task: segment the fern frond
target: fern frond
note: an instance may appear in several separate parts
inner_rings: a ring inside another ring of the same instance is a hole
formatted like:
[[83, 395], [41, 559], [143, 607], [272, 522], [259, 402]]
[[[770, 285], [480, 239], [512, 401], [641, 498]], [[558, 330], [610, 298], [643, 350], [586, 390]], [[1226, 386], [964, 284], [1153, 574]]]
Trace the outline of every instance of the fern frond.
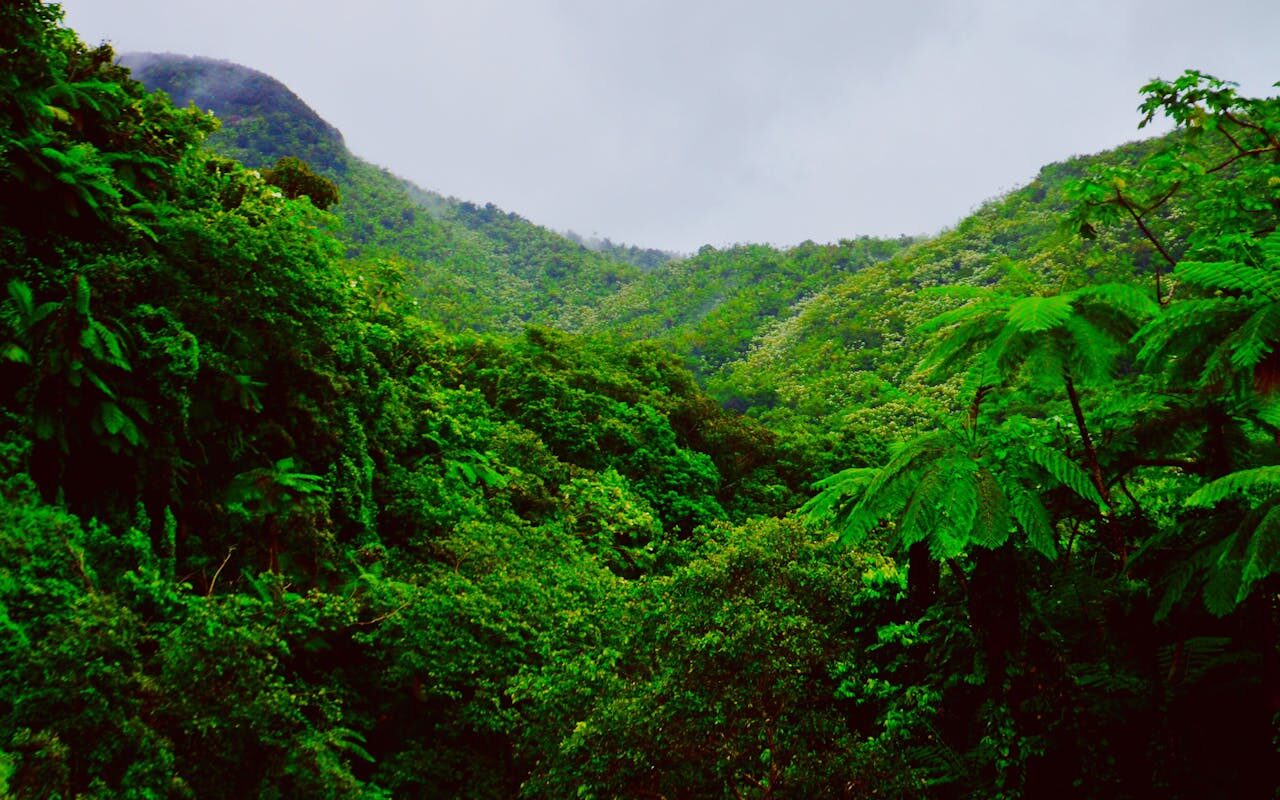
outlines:
[[1280, 268], [1280, 231], [1270, 233], [1260, 244], [1260, 248], [1267, 266], [1274, 269]]
[[977, 504], [970, 537], [975, 544], [993, 549], [1002, 545], [1007, 541], [1012, 525], [1008, 500], [994, 476], [988, 470], [982, 469], [975, 476], [974, 483]]
[[[1034, 343], [1035, 337], [1021, 335], [1017, 329], [1010, 325], [1005, 325], [984, 352], [984, 358], [990, 361], [997, 373], [1002, 376], [1011, 375], [1026, 354], [1030, 346]], [[1051, 348], [1041, 348], [1039, 352], [1046, 352]]]
[[1221, 327], [1225, 314], [1238, 300], [1232, 297], [1185, 300], [1174, 304], [1137, 331], [1131, 340], [1140, 347], [1138, 359], [1147, 364], [1164, 353], [1171, 343], [1178, 342], [1181, 349], [1189, 349], [1183, 335], [1194, 332], [1193, 341], [1204, 341], [1205, 328], [1214, 329]]
[[1133, 322], [1140, 322], [1156, 316], [1160, 310], [1159, 304], [1151, 297], [1149, 292], [1128, 284], [1111, 283], [1085, 287], [1072, 292], [1069, 296], [1079, 305], [1088, 306], [1095, 302], [1108, 309], [1117, 311]]
[[1236, 597], [1236, 604], [1243, 602], [1252, 590], [1255, 583], [1266, 578], [1280, 570], [1280, 505], [1270, 509], [1251, 533], [1246, 550]]
[[1280, 275], [1273, 271], [1261, 269], [1236, 262], [1201, 262], [1185, 261], [1178, 264], [1175, 271], [1176, 276], [1186, 282], [1206, 290], [1239, 291], [1249, 295], [1262, 295], [1269, 298], [1280, 298]]
[[1257, 411], [1257, 417], [1264, 423], [1274, 428], [1280, 428], [1280, 398], [1273, 398], [1262, 405]]
[[1179, 683], [1192, 684], [1198, 681], [1214, 668], [1224, 663], [1223, 655], [1232, 641], [1229, 637], [1205, 637], [1191, 637], [1184, 641], [1162, 647], [1158, 653], [1157, 662], [1160, 673], [1167, 676], [1179, 676]]
[[810, 520], [819, 521], [834, 518], [836, 506], [848, 505], [859, 501], [872, 478], [878, 470], [874, 468], [850, 468], [831, 475], [813, 484], [813, 488], [821, 491], [799, 509], [800, 515]]
[[1080, 497], [1093, 503], [1101, 510], [1104, 505], [1104, 501], [1087, 473], [1078, 465], [1056, 450], [1039, 445], [1031, 445], [1025, 449], [1032, 462], [1040, 466], [1060, 484], [1070, 489]]
[[1166, 395], [1138, 391], [1097, 393], [1100, 397], [1090, 410], [1090, 417], [1115, 423], [1117, 427], [1124, 427], [1133, 420], [1147, 420], [1161, 415], [1173, 405], [1172, 399]]
[[930, 550], [938, 559], [955, 558], [972, 542], [973, 532], [978, 511], [978, 490], [976, 484], [980, 469], [974, 461], [966, 457], [945, 460], [947, 485], [944, 496], [940, 498], [941, 521], [930, 543]]
[[1268, 494], [1280, 487], [1280, 466], [1267, 466], [1230, 473], [1207, 484], [1195, 492], [1184, 501], [1185, 506], [1191, 508], [1205, 508], [1210, 507], [1234, 495], [1256, 495], [1260, 493]]
[[1121, 349], [1119, 343], [1092, 324], [1078, 316], [1074, 316], [1066, 321], [1065, 328], [1070, 336], [1074, 367], [1073, 373], [1084, 382], [1089, 383], [1101, 382], [1110, 378], [1115, 361]]
[[1048, 512], [1039, 498], [1017, 485], [1010, 487], [1010, 509], [1014, 518], [1027, 536], [1028, 543], [1036, 550], [1051, 560], [1056, 558], [1056, 538]]
[[973, 348], [975, 343], [995, 335], [1001, 323], [999, 319], [994, 317], [984, 317], [960, 326], [945, 336], [922, 363], [922, 369], [930, 375], [932, 379], [937, 379], [953, 362]]
[[1002, 308], [1009, 305], [1011, 298], [1003, 295], [991, 295], [985, 299], [969, 303], [942, 313], [920, 324], [917, 329], [920, 333], [932, 333], [954, 324], [982, 318], [986, 311]]
[[1164, 620], [1172, 610], [1185, 596], [1197, 574], [1207, 569], [1210, 563], [1216, 560], [1215, 547], [1202, 547], [1179, 561], [1174, 569], [1164, 578], [1164, 590], [1154, 615], [1154, 620], [1158, 622]]
[[866, 490], [868, 496], [881, 492], [885, 486], [901, 474], [919, 463], [928, 457], [932, 457], [948, 449], [948, 443], [955, 435], [947, 430], [937, 430], [922, 435], [902, 445], [891, 457], [889, 462], [883, 467], [869, 484]]
[[949, 476], [946, 469], [940, 464], [935, 464], [924, 473], [910, 496], [898, 527], [899, 539], [899, 546], [905, 549], [936, 534], [942, 521], [941, 511], [944, 500], [942, 496], [946, 489]]
[[1256, 311], [1235, 331], [1231, 334], [1223, 344], [1230, 351], [1230, 361], [1237, 370], [1253, 369], [1263, 357], [1272, 351], [1274, 343], [1280, 333], [1280, 308], [1275, 304], [1267, 304]]
[[1202, 597], [1205, 608], [1213, 614], [1220, 617], [1230, 614], [1238, 606], [1237, 599], [1241, 582], [1242, 562], [1238, 559], [1229, 557], [1239, 537], [1238, 532], [1209, 548], [1210, 558], [1207, 579], [1202, 590]]
[[1062, 325], [1072, 314], [1071, 298], [1067, 294], [1048, 297], [1028, 297], [1017, 300], [1008, 308], [1007, 321], [1017, 332], [1027, 334], [1045, 331]]

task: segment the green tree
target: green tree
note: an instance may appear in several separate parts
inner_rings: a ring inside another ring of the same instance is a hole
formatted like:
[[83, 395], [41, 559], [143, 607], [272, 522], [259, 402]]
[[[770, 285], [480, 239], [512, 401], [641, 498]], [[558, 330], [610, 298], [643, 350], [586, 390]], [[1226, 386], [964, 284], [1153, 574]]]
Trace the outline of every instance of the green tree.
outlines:
[[1109, 512], [1113, 554], [1124, 564], [1128, 549], [1115, 522], [1116, 507], [1082, 403], [1081, 388], [1108, 384], [1112, 380], [1116, 363], [1136, 325], [1156, 313], [1156, 303], [1134, 287], [1122, 284], [1090, 286], [1059, 295], [1022, 297], [988, 290], [952, 290], [974, 299], [970, 303], [937, 316], [921, 327], [926, 332], [945, 330], [943, 341], [930, 358], [933, 364], [946, 370], [957, 357], [976, 351], [966, 378], [966, 387], [975, 393], [971, 417], [977, 417], [977, 405], [988, 388], [1007, 383], [1021, 372], [1029, 375], [1032, 381], [1060, 385], [1069, 402], [1093, 490]]
[[323, 210], [327, 209], [340, 201], [339, 189], [334, 182], [312, 171], [310, 166], [296, 157], [287, 156], [279, 159], [273, 167], [262, 171], [263, 179], [269, 184], [280, 188], [287, 198], [293, 199], [303, 196], [307, 196], [315, 207]]

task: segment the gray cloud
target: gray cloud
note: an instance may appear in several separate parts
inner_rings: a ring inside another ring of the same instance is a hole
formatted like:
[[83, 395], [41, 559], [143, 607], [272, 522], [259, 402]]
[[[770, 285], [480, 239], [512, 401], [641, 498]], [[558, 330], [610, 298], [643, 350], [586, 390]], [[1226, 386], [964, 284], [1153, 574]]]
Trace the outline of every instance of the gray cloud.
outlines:
[[122, 50], [160, 50], [230, 59], [280, 78], [340, 131], [356, 153], [433, 189], [477, 201], [491, 201], [543, 224], [650, 246], [692, 250], [704, 243], [825, 241], [853, 235], [927, 232], [951, 224], [982, 200], [1030, 179], [1041, 164], [1135, 139], [1137, 88], [1148, 79], [1194, 66], [1241, 82], [1247, 92], [1264, 94], [1280, 76], [1273, 33], [1280, 29], [1280, 4], [1265, 0], [1224, 0], [1213, 8], [1185, 0], [1084, 0], [1073, 4], [1042, 0], [914, 0], [910, 2], [623, 0], [608, 3], [567, 0], [380, 0], [361, 5], [293, 0], [68, 0], [67, 19], [88, 41], [111, 40]]

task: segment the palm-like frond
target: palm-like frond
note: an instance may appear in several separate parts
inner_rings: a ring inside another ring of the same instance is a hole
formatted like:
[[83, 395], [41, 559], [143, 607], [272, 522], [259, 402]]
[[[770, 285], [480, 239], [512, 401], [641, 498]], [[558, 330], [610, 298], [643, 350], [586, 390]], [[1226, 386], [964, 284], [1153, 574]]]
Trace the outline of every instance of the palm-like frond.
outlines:
[[1248, 264], [1235, 261], [1188, 261], [1178, 264], [1174, 273], [1182, 282], [1216, 296], [1187, 299], [1177, 303], [1139, 330], [1134, 339], [1140, 346], [1139, 357], [1145, 364], [1159, 366], [1189, 364], [1202, 390], [1246, 376], [1261, 384], [1269, 383], [1261, 373], [1280, 339], [1280, 234], [1273, 233], [1258, 243], [1262, 257], [1259, 264]]
[[1044, 377], [1060, 375], [1065, 369], [1087, 382], [1109, 378], [1117, 357], [1135, 327], [1155, 313], [1156, 303], [1132, 287], [1110, 283], [1052, 296], [1013, 297], [995, 292], [939, 315], [920, 326], [920, 332], [935, 333], [945, 329], [945, 335], [923, 366], [934, 375], [954, 364], [960, 357], [977, 353], [975, 369], [985, 377], [997, 372], [1003, 380], [1030, 362], [1036, 362], [1035, 373]]
[[970, 537], [975, 544], [988, 548], [997, 548], [1007, 541], [1013, 526], [1009, 501], [994, 475], [986, 469], [981, 469], [975, 476], [974, 486], [976, 491], [976, 512], [971, 530]]
[[1274, 270], [1254, 267], [1236, 262], [1208, 262], [1186, 261], [1178, 264], [1175, 270], [1175, 275], [1184, 282], [1209, 291], [1237, 291], [1249, 295], [1262, 295], [1275, 299], [1280, 297], [1280, 275]]
[[1267, 304], [1257, 309], [1223, 344], [1223, 348], [1229, 351], [1231, 364], [1238, 370], [1251, 370], [1256, 367], [1263, 357], [1272, 351], [1275, 342], [1280, 335], [1280, 304]]
[[1232, 496], [1255, 496], [1260, 493], [1271, 493], [1280, 487], [1280, 466], [1266, 466], [1231, 473], [1207, 484], [1195, 492], [1185, 501], [1185, 505], [1194, 508], [1208, 508]]
[[1241, 603], [1250, 593], [1256, 583], [1280, 571], [1280, 506], [1275, 506], [1268, 510], [1251, 532], [1245, 552], [1241, 569], [1240, 580], [1235, 599], [1235, 604]]
[[1059, 483], [1065, 486], [1082, 498], [1092, 502], [1101, 509], [1105, 502], [1088, 475], [1078, 465], [1056, 450], [1039, 445], [1031, 445], [1026, 448], [1026, 452], [1031, 461], [1044, 469]]
[[1088, 310], [1098, 309], [1119, 314], [1133, 322], [1139, 322], [1150, 319], [1159, 313], [1159, 305], [1148, 292], [1130, 284], [1111, 283], [1083, 287], [1070, 293], [1075, 306]]
[[1057, 548], [1052, 522], [1047, 510], [1037, 497], [1020, 486], [1013, 486], [1010, 498], [1010, 509], [1014, 518], [1027, 536], [1028, 542], [1034, 549], [1051, 559], [1056, 558]]
[[1018, 334], [1034, 334], [1060, 327], [1073, 315], [1072, 298], [1066, 295], [1057, 295], [1049, 297], [1040, 297], [1036, 296], [1021, 298], [1010, 305], [1006, 315], [1006, 325]]

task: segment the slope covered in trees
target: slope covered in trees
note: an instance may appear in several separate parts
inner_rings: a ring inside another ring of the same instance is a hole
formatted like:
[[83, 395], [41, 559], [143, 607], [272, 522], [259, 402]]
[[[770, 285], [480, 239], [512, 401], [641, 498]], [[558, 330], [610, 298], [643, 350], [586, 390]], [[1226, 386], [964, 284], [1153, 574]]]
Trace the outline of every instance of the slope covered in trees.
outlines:
[[337, 185], [342, 201], [333, 209], [343, 223], [341, 234], [352, 254], [376, 261], [397, 261], [408, 267], [412, 278], [409, 285], [425, 315], [455, 329], [518, 330], [527, 323], [553, 323], [565, 328], [579, 328], [583, 311], [639, 273], [636, 267], [489, 205], [478, 206], [426, 191], [350, 154], [337, 131], [277, 80], [239, 65], [210, 59], [161, 54], [128, 54], [121, 61], [149, 88], [166, 92], [178, 106], [192, 105], [216, 113], [222, 125], [208, 140], [212, 148], [251, 167], [267, 169], [286, 156], [300, 158]]
[[[675, 331], [709, 320], [759, 341], [740, 364], [711, 373], [736, 347], [701, 352], [717, 391], [745, 399], [776, 430], [722, 408], [664, 345], [532, 326], [506, 338], [452, 329], [413, 301], [414, 265], [361, 252], [312, 201], [205, 147], [214, 123], [131, 80], [107, 48], [88, 48], [60, 26], [56, 7], [25, 0], [0, 6], [0, 466], [0, 794], [19, 798], [80, 797], [1201, 797], [1273, 795], [1279, 697], [1276, 356], [1280, 258], [1280, 101], [1240, 98], [1228, 84], [1194, 73], [1144, 88], [1144, 109], [1173, 118], [1181, 134], [1057, 167], [931, 242], [733, 251], [761, 266], [796, 257], [828, 264], [817, 284], [703, 296], [670, 317]], [[803, 298], [786, 322], [756, 334], [765, 308]], [[487, 248], [519, 223], [489, 211]], [[651, 335], [649, 309], [630, 297], [634, 334]]]

